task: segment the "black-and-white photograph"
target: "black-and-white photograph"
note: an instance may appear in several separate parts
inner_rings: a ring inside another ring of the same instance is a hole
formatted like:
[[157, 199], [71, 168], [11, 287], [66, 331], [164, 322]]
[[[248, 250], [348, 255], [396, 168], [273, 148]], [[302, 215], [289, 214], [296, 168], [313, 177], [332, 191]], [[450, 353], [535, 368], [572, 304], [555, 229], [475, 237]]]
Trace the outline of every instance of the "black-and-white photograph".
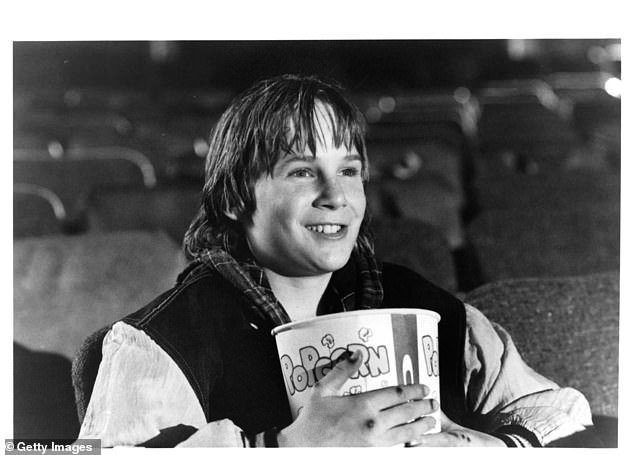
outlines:
[[616, 34], [577, 38], [110, 40], [13, 40], [13, 433], [4, 436], [17, 440], [95, 441], [102, 447], [512, 447], [618, 448], [621, 176], [621, 37]]

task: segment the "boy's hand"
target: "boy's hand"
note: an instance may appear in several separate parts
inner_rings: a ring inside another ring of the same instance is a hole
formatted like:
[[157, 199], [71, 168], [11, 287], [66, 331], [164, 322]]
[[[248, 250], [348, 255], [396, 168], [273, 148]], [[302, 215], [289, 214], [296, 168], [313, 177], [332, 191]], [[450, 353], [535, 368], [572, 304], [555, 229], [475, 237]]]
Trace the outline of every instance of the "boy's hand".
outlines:
[[430, 392], [425, 385], [411, 385], [391, 387], [348, 396], [339, 396], [343, 385], [361, 366], [362, 354], [358, 351], [350, 355], [344, 355], [334, 368], [315, 385], [309, 401], [292, 424], [279, 433], [278, 440], [280, 447], [289, 446], [391, 446], [419, 439], [427, 431], [435, 426], [435, 418], [426, 415], [438, 410], [438, 401], [423, 398]]
[[463, 427], [453, 422], [441, 411], [441, 432], [436, 434], [431, 434], [422, 436], [417, 439], [416, 447], [422, 446], [425, 447], [463, 447], [467, 446], [478, 447], [491, 446], [506, 447], [506, 444], [500, 439], [485, 433]]

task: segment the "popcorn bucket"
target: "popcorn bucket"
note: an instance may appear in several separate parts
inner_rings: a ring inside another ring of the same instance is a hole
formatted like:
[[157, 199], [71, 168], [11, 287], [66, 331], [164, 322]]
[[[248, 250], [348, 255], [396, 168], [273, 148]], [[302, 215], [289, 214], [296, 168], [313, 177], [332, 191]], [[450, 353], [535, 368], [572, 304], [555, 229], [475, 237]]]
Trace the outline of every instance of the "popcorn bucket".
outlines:
[[[412, 309], [382, 309], [378, 310], [359, 310], [316, 317], [279, 326], [273, 329], [293, 420], [307, 401], [314, 385], [332, 369], [337, 359], [347, 350], [353, 352], [360, 349], [363, 356], [363, 362], [357, 373], [346, 382], [342, 389], [342, 395], [350, 395], [391, 386], [421, 383], [429, 386], [430, 394], [425, 398], [434, 398], [440, 402], [439, 376], [438, 325], [441, 316], [432, 311]], [[430, 414], [436, 418], [436, 426], [427, 433], [436, 433], [440, 431], [440, 411]]]

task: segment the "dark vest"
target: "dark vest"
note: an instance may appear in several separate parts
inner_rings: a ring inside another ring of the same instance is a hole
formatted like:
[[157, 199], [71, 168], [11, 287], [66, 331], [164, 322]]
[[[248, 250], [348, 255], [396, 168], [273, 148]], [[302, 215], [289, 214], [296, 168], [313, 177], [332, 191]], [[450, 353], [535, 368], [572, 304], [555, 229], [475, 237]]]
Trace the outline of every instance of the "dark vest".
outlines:
[[[292, 423], [274, 339], [270, 332], [273, 327], [250, 309], [245, 296], [216, 272], [201, 264], [188, 269], [182, 274], [176, 287], [160, 296], [148, 305], [123, 319], [127, 323], [145, 332], [166, 351], [182, 370], [197, 396], [208, 421], [229, 418], [248, 434], [255, 434], [274, 427], [282, 428]], [[384, 264], [382, 281], [384, 289], [382, 308], [401, 307], [429, 309], [440, 313], [439, 335], [441, 398], [442, 410], [453, 420], [459, 423], [465, 418], [466, 406], [462, 367], [465, 338], [466, 320], [464, 305], [457, 299], [409, 270], [392, 264]]]

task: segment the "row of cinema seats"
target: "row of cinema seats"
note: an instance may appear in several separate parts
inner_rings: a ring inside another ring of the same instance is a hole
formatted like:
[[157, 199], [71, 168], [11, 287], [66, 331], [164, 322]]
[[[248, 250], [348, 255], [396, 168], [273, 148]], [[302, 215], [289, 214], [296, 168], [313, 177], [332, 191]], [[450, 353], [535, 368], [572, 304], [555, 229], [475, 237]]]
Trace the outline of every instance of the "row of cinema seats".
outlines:
[[[552, 80], [493, 84], [473, 94], [463, 89], [447, 94], [359, 94], [356, 100], [368, 120], [368, 146], [372, 173], [367, 192], [378, 256], [407, 265], [474, 304], [518, 336], [520, 351], [536, 369], [563, 383], [576, 385], [588, 395], [601, 424], [609, 444], [615, 444], [618, 307], [620, 161], [619, 118], [615, 113], [615, 100], [587, 95], [589, 82], [561, 76]], [[206, 131], [229, 98], [224, 94], [173, 95], [159, 101], [141, 96], [74, 91], [63, 98], [63, 108], [55, 110], [55, 96], [28, 99], [17, 108], [16, 117], [27, 118], [26, 112], [42, 109], [58, 120], [49, 131], [33, 136], [33, 122], [14, 122], [14, 277], [16, 317], [15, 359], [16, 409], [16, 435], [43, 437], [55, 434], [72, 435], [79, 423], [71, 417], [50, 420], [45, 412], [34, 411], [49, 398], [70, 397], [69, 375], [63, 373], [65, 393], [35, 394], [44, 388], [29, 379], [39, 361], [66, 373], [82, 338], [141, 304], [170, 285], [183, 260], [177, 248], [199, 202]], [[602, 350], [591, 358], [579, 358], [579, 368], [564, 368], [569, 350], [583, 344], [585, 332], [593, 330]], [[116, 120], [115, 141], [106, 134], [91, 134], [91, 116], [103, 110]], [[32, 255], [50, 253], [50, 269], [38, 269]], [[531, 333], [530, 326], [552, 331], [551, 345], [542, 344], [543, 332]], [[64, 292], [51, 293], [34, 284], [41, 278]], [[147, 257], [142, 245], [159, 244], [157, 256]], [[597, 369], [604, 372], [599, 389], [591, 384]], [[569, 331], [551, 329], [567, 316]], [[595, 294], [576, 295], [578, 289], [592, 289], [600, 281]], [[523, 282], [531, 290], [517, 294], [510, 291]], [[54, 321], [46, 332], [37, 321]], [[592, 117], [593, 102], [601, 115]], [[546, 120], [533, 119], [547, 112]], [[151, 270], [161, 268], [153, 278]]]
[[[592, 78], [552, 75], [553, 87], [543, 81], [509, 81], [493, 83], [479, 91], [475, 97], [457, 90], [450, 101], [445, 98], [446, 109], [461, 114], [440, 116], [433, 112], [440, 97], [409, 97], [402, 104], [398, 97], [379, 99], [375, 104], [389, 113], [370, 123], [368, 147], [374, 169], [368, 189], [369, 207], [377, 220], [398, 219], [402, 224], [425, 223], [438, 230], [445, 239], [453, 259], [455, 290], [464, 292], [493, 279], [539, 276], [562, 276], [619, 269], [620, 141], [620, 101], [596, 90], [587, 96]], [[404, 104], [396, 139], [392, 137], [391, 127], [400, 105]], [[590, 116], [593, 101], [597, 107], [597, 116]], [[596, 86], [606, 78], [597, 76]], [[420, 108], [412, 108], [419, 101]]]
[[[480, 267], [469, 227], [475, 216], [490, 208], [486, 204], [488, 182], [500, 188], [503, 194], [524, 192], [527, 199], [540, 182], [520, 190], [511, 183], [506, 190], [497, 180], [508, 182], [527, 174], [559, 174], [577, 167], [617, 170], [620, 145], [614, 152], [614, 137], [605, 139], [620, 123], [613, 104], [609, 104], [604, 91], [582, 97], [579, 93], [592, 93], [591, 77], [553, 76], [548, 83], [534, 80], [493, 83], [473, 95], [463, 88], [451, 93], [358, 94], [355, 99], [369, 121], [368, 147], [372, 165], [368, 196], [370, 209], [377, 221], [399, 219], [402, 223], [423, 222], [441, 232], [453, 257], [455, 278], [447, 277], [443, 282], [456, 282], [454, 290], [464, 291], [488, 279]], [[41, 223], [43, 233], [47, 225], [71, 232], [91, 229], [166, 228], [164, 223], [176, 222], [177, 226], [166, 229], [179, 241], [185, 224], [181, 215], [189, 216], [197, 202], [194, 195], [200, 187], [207, 131], [228, 99], [228, 94], [168, 94], [160, 99], [145, 99], [141, 95], [70, 91], [59, 100], [52, 94], [38, 98], [33, 95], [17, 105], [14, 135], [14, 175], [16, 199], [34, 201], [17, 204], [14, 235], [35, 235], [29, 217], [43, 214], [32, 206], [50, 205], [49, 218], [62, 218], [62, 223]], [[98, 131], [107, 120], [119, 138], [104, 142]], [[157, 216], [161, 204], [172, 209], [176, 205], [184, 208], [173, 215]], [[19, 148], [33, 138], [49, 138], [38, 148]], [[116, 212], [148, 213], [148, 221]], [[593, 99], [602, 116], [593, 120], [590, 114]], [[128, 190], [127, 203], [112, 211], [117, 199], [124, 200]], [[52, 200], [61, 200], [64, 211], [56, 210]], [[53, 126], [44, 129], [42, 117], [49, 119]], [[145, 205], [134, 201], [153, 200]], [[613, 181], [619, 178], [602, 173]], [[575, 181], [574, 175], [563, 178]], [[32, 110], [42, 114], [31, 116]]]

